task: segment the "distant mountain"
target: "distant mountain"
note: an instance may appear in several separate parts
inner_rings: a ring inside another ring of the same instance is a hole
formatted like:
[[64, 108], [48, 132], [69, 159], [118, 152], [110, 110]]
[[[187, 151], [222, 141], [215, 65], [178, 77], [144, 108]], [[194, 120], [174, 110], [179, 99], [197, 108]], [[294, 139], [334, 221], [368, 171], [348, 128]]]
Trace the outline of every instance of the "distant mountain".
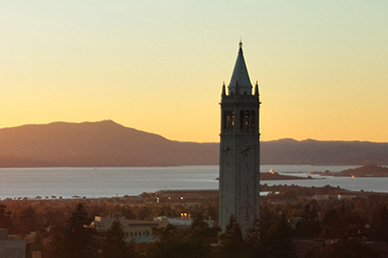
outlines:
[[189, 165], [203, 165], [218, 164], [218, 143], [197, 143], [172, 141], [158, 135], [144, 132], [122, 126], [110, 120], [100, 122], [71, 123], [57, 122], [45, 125], [26, 125], [18, 127], [0, 129], [0, 167], [49, 167], [108, 166], [166, 166]]
[[[0, 167], [82, 167], [87, 166], [91, 167], [108, 166], [170, 166], [193, 165], [214, 165], [218, 164], [219, 143], [205, 143], [183, 142], [169, 140], [161, 136], [122, 126], [112, 121], [108, 120], [99, 122], [72, 123], [58, 122], [45, 125], [26, 125], [17, 127], [0, 129]], [[350, 142], [340, 141], [320, 141], [310, 140], [298, 141], [291, 139], [284, 139], [273, 141], [261, 142], [261, 164], [273, 164], [354, 165], [372, 164], [388, 165], [388, 143], [378, 143], [354, 141]]]
[[327, 170], [323, 172], [310, 172], [313, 174], [318, 174], [324, 176], [328, 176], [349, 177], [388, 177], [388, 168], [386, 167], [379, 166], [375, 164], [369, 164], [356, 168], [343, 170], [339, 172], [334, 172]]
[[353, 141], [319, 141], [308, 139], [309, 140], [298, 141], [291, 139], [283, 139], [275, 141], [261, 142], [261, 159], [263, 164], [299, 164], [322, 165], [358, 165], [373, 164], [388, 165], [388, 143], [380, 143]]

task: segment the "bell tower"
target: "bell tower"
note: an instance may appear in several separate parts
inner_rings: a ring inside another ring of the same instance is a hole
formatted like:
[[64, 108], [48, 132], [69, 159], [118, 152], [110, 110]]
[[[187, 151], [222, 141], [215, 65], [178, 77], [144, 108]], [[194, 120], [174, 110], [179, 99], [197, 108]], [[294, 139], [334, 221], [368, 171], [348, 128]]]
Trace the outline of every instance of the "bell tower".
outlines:
[[219, 165], [220, 172], [219, 191], [220, 195], [219, 206], [219, 222], [222, 230], [224, 231], [232, 214], [241, 226], [243, 236], [247, 235], [248, 230], [259, 217], [260, 154], [259, 131], [259, 95], [258, 84], [255, 85], [254, 93], [252, 95], [252, 87], [243, 54], [242, 45], [240, 41], [238, 54], [231, 80], [228, 86], [228, 93], [226, 93], [225, 84], [222, 85], [221, 106], [220, 160]]

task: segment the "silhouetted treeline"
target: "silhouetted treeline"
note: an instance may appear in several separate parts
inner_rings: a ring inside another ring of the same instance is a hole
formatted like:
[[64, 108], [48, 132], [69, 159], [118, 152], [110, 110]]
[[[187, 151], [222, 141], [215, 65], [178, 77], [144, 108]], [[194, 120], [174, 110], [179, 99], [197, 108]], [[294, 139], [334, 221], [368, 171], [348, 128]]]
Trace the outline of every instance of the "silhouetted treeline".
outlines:
[[[272, 187], [281, 191], [281, 193], [263, 198], [261, 202], [261, 220], [252, 225], [246, 237], [242, 236], [240, 226], [232, 216], [224, 233], [220, 233], [219, 227], [210, 227], [201, 220], [210, 217], [217, 218], [217, 194], [210, 192], [208, 196], [196, 199], [188, 197], [183, 200], [177, 200], [167, 203], [168, 198], [160, 197], [165, 203], [154, 202], [156, 194], [144, 194], [138, 198], [87, 199], [83, 200], [8, 200], [0, 202], [0, 227], [8, 228], [10, 233], [28, 237], [31, 231], [37, 232], [28, 239], [28, 258], [33, 250], [42, 251], [45, 258], [90, 257], [102, 258], [111, 257], [215, 257], [303, 257], [385, 257], [388, 253], [388, 194], [348, 193], [347, 198], [344, 190], [329, 187], [317, 188], [286, 187]], [[170, 225], [164, 228], [155, 228], [152, 233], [160, 240], [149, 244], [138, 244], [125, 242], [126, 236], [119, 222], [115, 222], [109, 231], [103, 234], [97, 233], [89, 226], [95, 215], [106, 214], [121, 214], [129, 219], [150, 219], [155, 216], [165, 215], [171, 217], [178, 217], [182, 211], [190, 213], [195, 221], [189, 228], [183, 229]], [[306, 193], [313, 192], [326, 193], [324, 200], [314, 199]]]

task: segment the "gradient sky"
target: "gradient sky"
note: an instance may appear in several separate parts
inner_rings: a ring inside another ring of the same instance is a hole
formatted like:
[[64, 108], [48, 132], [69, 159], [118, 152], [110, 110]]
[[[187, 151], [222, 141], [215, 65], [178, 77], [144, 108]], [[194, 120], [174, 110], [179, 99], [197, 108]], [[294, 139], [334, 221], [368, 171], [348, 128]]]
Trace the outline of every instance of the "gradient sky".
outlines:
[[174, 0], [157, 1], [105, 0], [0, 0], [0, 98], [0, 128], [4, 127], [60, 121], [79, 122], [111, 119], [125, 126], [159, 134], [173, 140], [206, 142], [219, 141], [220, 111], [219, 103], [222, 83], [229, 82], [237, 55], [239, 39], [243, 41], [245, 58], [252, 83], [259, 81], [262, 105], [261, 114], [261, 131], [263, 141], [288, 137], [300, 140], [310, 138], [321, 140], [362, 140], [388, 142], [388, 26], [388, 0], [298, 1], [280, 0], [224, 1], [198, 0], [194, 1]]

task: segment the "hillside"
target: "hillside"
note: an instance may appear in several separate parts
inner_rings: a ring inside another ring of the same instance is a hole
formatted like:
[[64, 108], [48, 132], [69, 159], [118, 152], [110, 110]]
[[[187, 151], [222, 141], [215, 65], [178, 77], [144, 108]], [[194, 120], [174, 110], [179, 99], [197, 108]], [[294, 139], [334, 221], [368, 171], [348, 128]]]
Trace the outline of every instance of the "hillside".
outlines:
[[337, 173], [335, 176], [344, 176], [363, 177], [387, 177], [388, 175], [388, 168], [386, 167], [378, 166], [374, 164], [371, 164], [352, 169], [343, 170], [343, 171]]
[[[123, 126], [112, 121], [108, 121], [76, 123], [57, 122], [45, 125], [26, 125], [17, 127], [0, 129], [0, 167], [39, 167], [116, 166], [170, 166], [193, 165], [218, 165], [218, 143], [201, 143], [172, 141], [158, 135], [141, 131]], [[310, 140], [298, 141], [290, 139], [284, 139], [273, 141], [261, 142], [261, 164], [301, 164], [324, 165], [341, 165], [388, 164], [388, 143], [329, 141], [320, 141]]]
[[190, 165], [202, 165], [217, 164], [215, 157], [218, 157], [218, 144], [197, 143], [172, 141], [158, 135], [144, 132], [122, 126], [112, 121], [103, 121], [101, 122], [69, 123], [57, 122], [46, 125], [28, 125], [17, 127], [0, 129], [0, 167], [67, 166], [71, 167], [82, 166], [165, 166]]
[[283, 139], [275, 141], [261, 142], [261, 159], [263, 164], [299, 164], [322, 165], [354, 165], [377, 164], [383, 165], [388, 164], [388, 143], [380, 143], [353, 141], [319, 141], [308, 139], [309, 140], [298, 141], [291, 139]]

